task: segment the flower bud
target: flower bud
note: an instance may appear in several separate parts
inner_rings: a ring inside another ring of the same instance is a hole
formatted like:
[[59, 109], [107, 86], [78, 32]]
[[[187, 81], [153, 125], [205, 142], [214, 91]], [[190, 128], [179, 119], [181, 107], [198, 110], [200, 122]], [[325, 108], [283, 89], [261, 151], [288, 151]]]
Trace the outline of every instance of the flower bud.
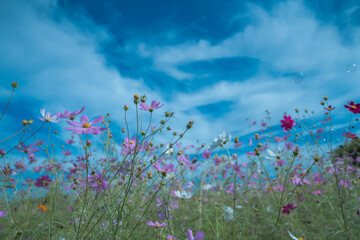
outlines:
[[329, 99], [327, 98], [329, 97], [325, 96], [322, 98], [326, 101]]
[[140, 95], [136, 94], [134, 96], [134, 103], [137, 104], [139, 103], [139, 96]]
[[25, 126], [29, 124], [28, 123], [27, 120], [23, 119], [25, 120], [22, 120], [22, 124]]
[[32, 118], [31, 120], [28, 120], [28, 125], [31, 125], [33, 122]]
[[144, 95], [140, 97], [142, 98], [141, 99], [140, 98], [141, 102], [146, 102], [146, 96]]
[[186, 127], [188, 128], [186, 129], [191, 129], [192, 125], [193, 127], [194, 121], [189, 121], [189, 122]]
[[14, 82], [13, 81], [11, 85], [13, 88], [17, 88], [18, 87], [18, 83], [15, 81]]
[[124, 105], [124, 109], [126, 112], [129, 108], [129, 106], [128, 105]]
[[86, 142], [86, 144], [89, 148], [90, 147], [92, 143], [90, 139], [89, 138]]
[[237, 143], [239, 142], [239, 138], [237, 137], [235, 137], [234, 142]]

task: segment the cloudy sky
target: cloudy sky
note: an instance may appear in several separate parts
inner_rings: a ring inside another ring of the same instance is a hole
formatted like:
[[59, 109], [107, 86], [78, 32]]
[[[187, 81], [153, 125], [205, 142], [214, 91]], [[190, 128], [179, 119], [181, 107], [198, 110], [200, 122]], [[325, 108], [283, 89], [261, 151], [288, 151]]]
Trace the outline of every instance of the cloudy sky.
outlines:
[[[293, 0], [285, 1], [255, 0], [251, 1], [181, 0], [160, 0], [155, 2], [148, 0], [116, 1], [72, 0], [0, 0], [0, 106], [5, 107], [11, 90], [10, 83], [16, 80], [19, 85], [8, 113], [1, 122], [2, 131], [1, 136], [6, 137], [21, 127], [21, 119], [37, 119], [41, 108], [45, 108], [53, 113], [78, 110], [84, 105], [86, 109], [85, 114], [92, 118], [110, 112], [115, 136], [124, 125], [122, 105], [131, 104], [133, 94], [146, 95], [149, 100], [157, 100], [166, 105], [161, 109], [176, 113], [170, 126], [179, 133], [191, 119], [196, 123], [187, 138], [188, 143], [203, 142], [208, 143], [223, 130], [230, 131], [234, 137], [251, 133], [247, 119], [260, 121], [268, 109], [276, 126], [285, 112], [293, 114], [295, 108], [314, 110], [316, 114], [323, 114], [319, 103], [324, 95], [328, 96], [332, 105], [337, 107], [338, 125], [343, 117], [350, 117], [343, 107], [347, 100], [359, 101], [360, 75], [360, 3], [355, 0], [342, 1], [338, 0]], [[67, 138], [72, 134], [63, 129], [67, 124], [63, 122], [58, 126], [61, 136]]]

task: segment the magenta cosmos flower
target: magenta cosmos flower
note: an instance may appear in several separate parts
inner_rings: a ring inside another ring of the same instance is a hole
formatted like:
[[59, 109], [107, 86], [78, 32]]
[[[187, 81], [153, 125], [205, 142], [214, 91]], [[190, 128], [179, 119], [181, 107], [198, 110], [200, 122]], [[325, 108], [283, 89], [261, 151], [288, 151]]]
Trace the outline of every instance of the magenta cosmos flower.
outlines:
[[290, 117], [292, 116], [284, 116], [284, 119], [280, 121], [282, 123], [281, 127], [285, 129], [283, 130], [289, 131], [295, 124], [294, 120]]
[[356, 114], [360, 113], [360, 103], [355, 104], [353, 101], [349, 102], [348, 100], [349, 107], [348, 105], [344, 105], [345, 109], [346, 107], [347, 109], [355, 114]]
[[94, 126], [93, 125], [101, 122], [104, 120], [104, 116], [101, 116], [97, 118], [90, 122], [89, 123], [89, 119], [86, 115], [82, 115], [84, 116], [81, 116], [81, 123], [79, 123], [71, 121], [67, 121], [67, 123], [75, 127], [68, 127], [64, 129], [70, 130], [74, 130], [73, 133], [76, 134], [92, 134], [97, 135], [101, 133], [101, 131], [103, 131], [107, 129], [107, 128], [100, 127]]
[[141, 109], [141, 110], [150, 111], [148, 112], [153, 112], [154, 108], [155, 109], [161, 108], [164, 104], [160, 105], [160, 102], [156, 102], [154, 99], [151, 103], [150, 108], [146, 103], [142, 102], [140, 103]]
[[296, 208], [296, 204], [292, 203], [290, 204], [289, 204], [285, 206], [283, 206], [283, 208], [282, 213], [285, 214], [289, 215], [291, 211], [295, 209]]
[[163, 227], [168, 225], [168, 224], [164, 222], [160, 224], [157, 220], [155, 223], [151, 221], [147, 223], [147, 225], [157, 227]]
[[199, 230], [196, 234], [194, 238], [192, 230], [189, 229], [187, 232], [187, 236], [188, 240], [202, 240], [204, 238], [205, 234], [205, 233]]
[[65, 114], [60, 113], [60, 112], [56, 114], [58, 117], [63, 119], [66, 118], [71, 118], [69, 119], [74, 120], [75, 116], [80, 115], [78, 114], [82, 113], [85, 109], [84, 105], [81, 109], [71, 113], [71, 112], [67, 110], [63, 113]]
[[35, 186], [38, 187], [47, 187], [52, 181], [48, 175], [44, 175], [46, 176], [43, 176], [39, 178], [38, 177], [35, 183]]

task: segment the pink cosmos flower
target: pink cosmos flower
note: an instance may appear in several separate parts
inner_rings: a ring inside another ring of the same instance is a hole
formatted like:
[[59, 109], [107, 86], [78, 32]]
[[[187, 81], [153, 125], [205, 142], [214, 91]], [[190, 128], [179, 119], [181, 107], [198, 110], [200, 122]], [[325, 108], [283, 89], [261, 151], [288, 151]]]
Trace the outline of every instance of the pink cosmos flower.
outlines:
[[71, 139], [68, 139], [66, 142], [66, 144], [70, 144], [70, 145], [74, 143], [75, 143], [75, 141]]
[[312, 183], [304, 178], [304, 179], [301, 180], [301, 178], [297, 176], [295, 176], [291, 178], [290, 179], [289, 181], [294, 185], [302, 184], [304, 183], [310, 185], [312, 185]]
[[292, 129], [293, 126], [295, 126], [295, 122], [294, 121], [291, 117], [292, 116], [287, 116], [285, 115], [283, 120], [279, 121], [282, 123], [281, 127], [284, 128], [285, 131], [290, 131], [288, 130]]
[[66, 118], [71, 118], [69, 119], [74, 120], [75, 116], [80, 115], [78, 114], [82, 113], [85, 109], [84, 105], [81, 109], [82, 110], [78, 110], [72, 113], [70, 111], [66, 110], [63, 115], [61, 112], [60, 114], [60, 112], [56, 114], [58, 117], [63, 119]]
[[29, 145], [27, 146], [23, 143], [20, 144], [21, 147], [17, 146], [16, 149], [18, 149], [20, 152], [29, 153], [27, 154], [31, 153], [38, 152], [38, 148], [33, 146], [34, 145]]
[[92, 126], [93, 125], [101, 122], [104, 120], [104, 116], [101, 116], [97, 118], [90, 122], [89, 123], [89, 119], [86, 115], [82, 115], [84, 116], [81, 116], [81, 123], [79, 123], [71, 121], [67, 121], [67, 123], [75, 127], [68, 127], [64, 129], [70, 130], [74, 130], [73, 134], [92, 134], [97, 135], [101, 133], [101, 131], [103, 131], [107, 129], [102, 127]]
[[177, 171], [177, 169], [174, 169], [174, 165], [173, 164], [167, 165], [169, 164], [164, 164], [162, 168], [159, 163], [160, 162], [156, 162], [155, 161], [154, 166], [156, 170], [157, 168], [158, 172], [162, 173], [163, 176], [166, 176], [167, 173], [169, 173]]
[[209, 159], [211, 156], [212, 152], [208, 150], [205, 150], [202, 155], [203, 158], [205, 159]]
[[[106, 182], [107, 180], [107, 178], [100, 173], [96, 173], [96, 174], [90, 176], [89, 179], [88, 186], [93, 189], [99, 192], [104, 191], [105, 191], [108, 185]], [[85, 181], [82, 185], [85, 187], [86, 186]]]
[[315, 195], [319, 195], [324, 193], [325, 192], [321, 190], [318, 190], [311, 192]]
[[189, 229], [187, 232], [187, 236], [188, 240], [202, 240], [204, 238], [205, 234], [205, 233], [199, 230], [196, 234], [194, 238], [192, 230]]
[[343, 181], [345, 180], [340, 180], [340, 185], [344, 186], [346, 188], [351, 186], [351, 182], [347, 180]]
[[64, 150], [63, 152], [62, 150], [63, 155], [67, 156], [71, 156], [72, 154], [72, 152], [68, 150]]
[[279, 159], [272, 164], [275, 164], [275, 166], [280, 167], [284, 164], [287, 163], [283, 160]]
[[2, 217], [6, 215], [8, 213], [6, 212], [0, 211], [0, 217]]
[[163, 227], [168, 225], [168, 224], [164, 222], [160, 224], [157, 220], [155, 223], [151, 221], [147, 223], [147, 225], [157, 227]]
[[348, 100], [349, 107], [348, 105], [344, 105], [345, 108], [349, 109], [349, 111], [354, 112], [352, 113], [356, 114], [360, 113], [360, 103], [355, 104], [353, 101], [349, 102]]
[[156, 102], [154, 99], [151, 103], [150, 107], [145, 103], [144, 102], [140, 102], [140, 104], [141, 108], [139, 109], [151, 112], [153, 112], [154, 108], [155, 109], [161, 108], [164, 104], [160, 105], [160, 102]]
[[44, 175], [46, 176], [43, 176], [39, 178], [38, 177], [35, 183], [35, 186], [38, 187], [47, 187], [52, 181], [48, 175]]

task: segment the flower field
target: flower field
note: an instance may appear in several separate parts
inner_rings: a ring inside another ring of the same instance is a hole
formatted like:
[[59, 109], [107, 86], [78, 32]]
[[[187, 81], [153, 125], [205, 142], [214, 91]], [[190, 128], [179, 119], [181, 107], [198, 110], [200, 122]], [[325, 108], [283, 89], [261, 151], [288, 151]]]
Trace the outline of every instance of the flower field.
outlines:
[[[19, 129], [12, 135], [0, 140], [1, 199], [0, 204], [0, 239], [52, 239], [59, 240], [80, 239], [154, 239], [183, 240], [220, 239], [224, 240], [247, 239], [320, 239], [360, 239], [360, 142], [356, 134], [360, 112], [360, 104], [350, 100], [341, 106], [331, 106], [331, 100], [324, 96], [317, 109], [312, 110], [322, 112], [322, 118], [316, 118], [311, 110], [294, 108], [293, 112], [285, 113], [280, 122], [273, 122], [269, 111], [264, 118], [248, 121], [251, 137], [235, 136], [230, 132], [214, 133], [214, 141], [205, 143], [184, 144], [188, 132], [202, 123], [192, 121], [191, 115], [180, 132], [172, 130], [171, 125], [176, 119], [176, 112], [162, 112], [164, 105], [148, 96], [135, 94], [123, 108], [123, 122], [118, 123], [121, 127], [112, 127], [111, 113], [100, 113], [96, 116], [88, 116], [85, 106], [75, 111], [69, 110], [52, 114], [46, 109], [40, 109], [38, 119], [19, 120], [14, 124]], [[2, 114], [0, 120], [1, 128], [8, 128], [1, 122], [11, 107], [12, 95], [20, 87], [17, 82], [13, 82], [8, 104], [1, 107]], [[333, 118], [341, 108], [346, 109], [348, 121], [343, 123], [344, 127], [334, 127]], [[136, 122], [127, 120], [129, 114], [136, 114]], [[68, 135], [60, 135], [56, 129], [61, 129]]]

